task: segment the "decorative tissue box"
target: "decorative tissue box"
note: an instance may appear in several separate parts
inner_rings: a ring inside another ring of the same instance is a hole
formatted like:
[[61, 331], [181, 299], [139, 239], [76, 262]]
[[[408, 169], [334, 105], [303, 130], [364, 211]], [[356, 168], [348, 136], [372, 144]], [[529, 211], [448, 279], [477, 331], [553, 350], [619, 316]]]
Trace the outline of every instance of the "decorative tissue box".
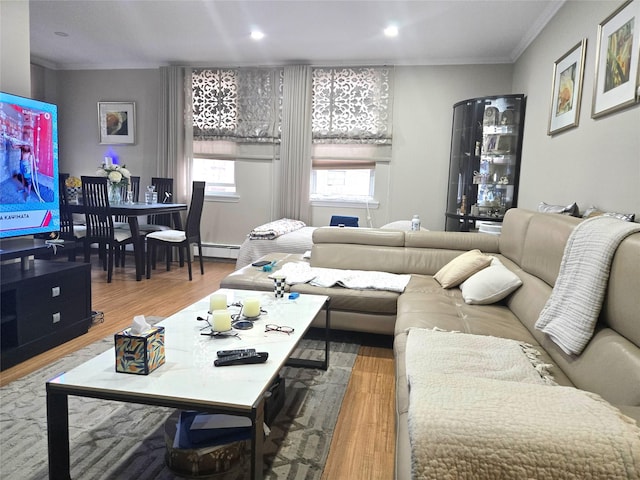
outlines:
[[130, 333], [130, 328], [117, 333], [114, 336], [115, 343], [116, 369], [117, 372], [143, 375], [147, 375], [165, 363], [164, 334], [164, 327], [154, 327], [140, 335], [134, 335]]

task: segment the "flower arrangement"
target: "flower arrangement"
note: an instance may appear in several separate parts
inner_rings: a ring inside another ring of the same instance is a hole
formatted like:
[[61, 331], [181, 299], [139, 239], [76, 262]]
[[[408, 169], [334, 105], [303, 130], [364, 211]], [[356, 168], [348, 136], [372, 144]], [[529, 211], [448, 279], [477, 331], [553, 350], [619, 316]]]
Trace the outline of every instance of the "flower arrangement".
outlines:
[[65, 179], [65, 186], [68, 188], [80, 188], [82, 184], [80, 179], [79, 178], [74, 176], [71, 176]]
[[107, 177], [109, 181], [112, 185], [125, 186], [129, 185], [129, 179], [131, 175], [129, 171], [125, 165], [120, 165], [113, 163], [111, 164], [103, 163], [101, 167], [97, 170], [96, 175], [98, 176]]

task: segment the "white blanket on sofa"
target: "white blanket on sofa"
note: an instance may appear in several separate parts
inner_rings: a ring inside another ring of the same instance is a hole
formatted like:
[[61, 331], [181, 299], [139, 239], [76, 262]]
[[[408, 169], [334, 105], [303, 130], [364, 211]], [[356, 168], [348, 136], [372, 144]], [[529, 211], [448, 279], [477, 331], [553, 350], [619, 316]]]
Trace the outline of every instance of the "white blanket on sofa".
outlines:
[[545, 333], [567, 354], [579, 355], [592, 337], [606, 291], [612, 260], [618, 245], [629, 235], [640, 230], [640, 224], [625, 222], [615, 218], [601, 216], [586, 220], [578, 225], [571, 234], [566, 244], [558, 276], [551, 294], [539, 316], [535, 327]]
[[367, 289], [392, 291], [400, 293], [404, 291], [411, 277], [410, 275], [393, 274], [386, 272], [336, 269], [312, 267], [307, 262], [290, 262], [283, 265], [281, 269], [269, 276], [272, 277], [276, 274], [285, 275], [286, 283], [290, 285], [301, 283], [310, 283], [311, 285], [328, 288], [337, 285], [352, 289], [362, 290]]
[[572, 479], [584, 478], [640, 479], [640, 427], [598, 396], [574, 388], [549, 385], [532, 365], [518, 342], [481, 336], [410, 329], [407, 341], [406, 364], [410, 392], [408, 418], [411, 445], [412, 479], [514, 479], [537, 478]]

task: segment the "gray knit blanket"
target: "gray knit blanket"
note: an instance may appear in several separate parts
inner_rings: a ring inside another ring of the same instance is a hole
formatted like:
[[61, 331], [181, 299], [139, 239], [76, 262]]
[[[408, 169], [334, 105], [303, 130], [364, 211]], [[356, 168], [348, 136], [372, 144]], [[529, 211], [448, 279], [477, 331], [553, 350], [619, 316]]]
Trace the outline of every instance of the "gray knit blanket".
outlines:
[[557, 279], [551, 294], [539, 316], [535, 328], [545, 333], [567, 354], [579, 355], [592, 337], [606, 291], [612, 260], [618, 245], [628, 236], [640, 230], [640, 224], [627, 222], [611, 217], [599, 216], [584, 221], [573, 230], [566, 244]]

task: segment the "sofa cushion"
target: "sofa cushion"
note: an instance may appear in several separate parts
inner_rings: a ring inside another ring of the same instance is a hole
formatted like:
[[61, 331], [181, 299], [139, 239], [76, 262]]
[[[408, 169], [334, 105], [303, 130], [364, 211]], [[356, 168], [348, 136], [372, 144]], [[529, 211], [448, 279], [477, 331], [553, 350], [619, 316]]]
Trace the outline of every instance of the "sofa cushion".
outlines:
[[503, 299], [523, 284], [518, 276], [503, 265], [498, 258], [494, 257], [490, 265], [474, 274], [462, 283], [460, 287], [464, 301], [468, 304], [489, 304], [497, 302]]
[[395, 292], [376, 290], [362, 290], [348, 289], [340, 286], [332, 287], [320, 287], [307, 284], [297, 284], [289, 286], [290, 291], [305, 294], [325, 295], [331, 297], [331, 309], [345, 311], [374, 313], [387, 314], [395, 314], [397, 301], [400, 294]]
[[440, 269], [433, 277], [441, 284], [443, 288], [450, 288], [455, 287], [475, 273], [488, 266], [492, 262], [492, 257], [482, 254], [479, 249], [474, 249], [462, 254], [455, 258]]

